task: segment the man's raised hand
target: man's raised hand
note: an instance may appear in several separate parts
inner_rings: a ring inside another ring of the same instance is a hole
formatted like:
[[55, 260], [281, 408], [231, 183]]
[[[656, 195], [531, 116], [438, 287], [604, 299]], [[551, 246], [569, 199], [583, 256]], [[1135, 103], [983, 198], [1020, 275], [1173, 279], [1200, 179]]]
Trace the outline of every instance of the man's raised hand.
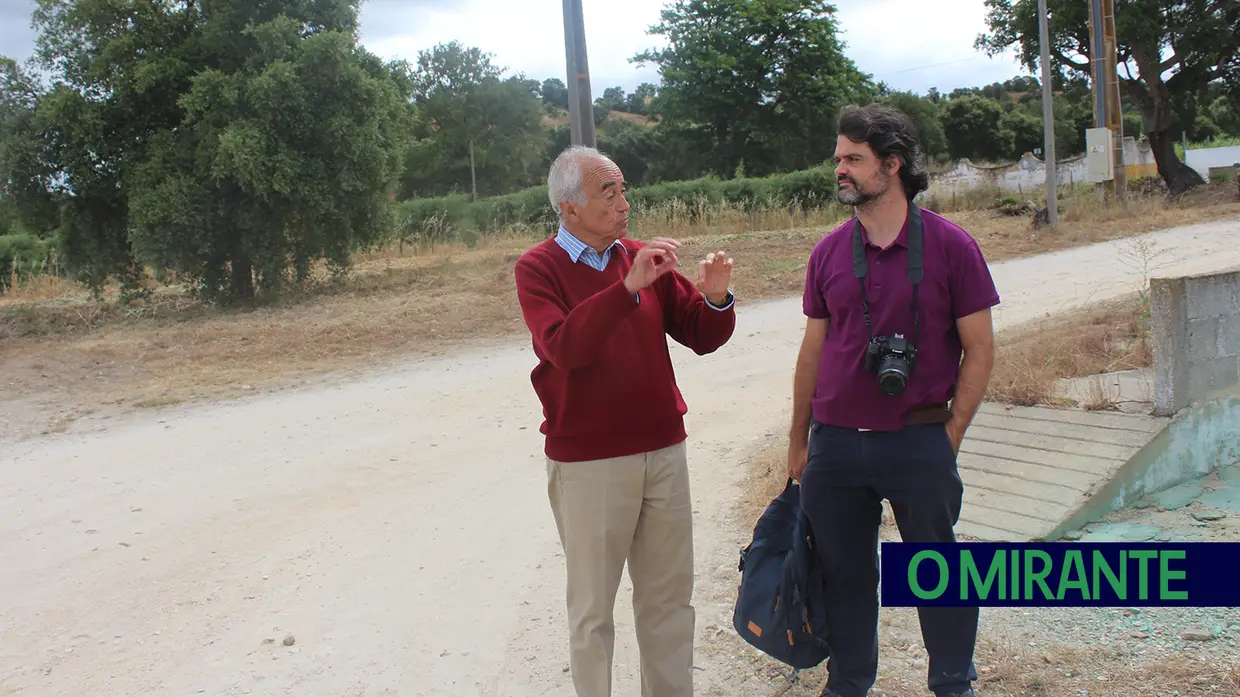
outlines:
[[711, 253], [699, 263], [699, 272], [697, 284], [698, 289], [716, 306], [722, 305], [727, 300], [730, 284], [730, 277], [734, 259], [726, 255], [722, 250]]
[[673, 239], [659, 237], [640, 249], [635, 255], [633, 264], [624, 282], [626, 289], [631, 293], [635, 293], [653, 284], [659, 277], [675, 268], [679, 262], [675, 252], [680, 248], [680, 243]]

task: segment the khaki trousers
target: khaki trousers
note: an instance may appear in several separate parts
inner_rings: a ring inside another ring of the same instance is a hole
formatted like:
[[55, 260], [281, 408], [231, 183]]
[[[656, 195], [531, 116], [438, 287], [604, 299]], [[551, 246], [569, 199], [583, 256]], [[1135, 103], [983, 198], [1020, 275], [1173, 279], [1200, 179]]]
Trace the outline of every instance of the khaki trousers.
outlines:
[[691, 601], [694, 577], [691, 504], [685, 442], [668, 448], [633, 456], [584, 462], [562, 463], [548, 460], [548, 494], [567, 565], [567, 607], [572, 678], [578, 697], [608, 697], [611, 693], [614, 640], [614, 605], [626, 559], [633, 586], [634, 619], [640, 658], [643, 697], [693, 697], [693, 646], [696, 616]]

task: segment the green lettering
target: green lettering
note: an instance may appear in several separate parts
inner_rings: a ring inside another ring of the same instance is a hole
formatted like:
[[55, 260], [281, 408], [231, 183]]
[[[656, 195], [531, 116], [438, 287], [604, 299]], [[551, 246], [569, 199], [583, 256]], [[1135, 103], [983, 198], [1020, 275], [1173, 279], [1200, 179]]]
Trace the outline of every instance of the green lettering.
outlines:
[[987, 599], [992, 585], [997, 577], [1000, 599], [1004, 599], [1006, 592], [1005, 586], [1006, 550], [998, 550], [990, 563], [984, 582], [980, 579], [977, 566], [971, 552], [965, 547], [961, 554], [962, 573], [961, 578], [961, 599], [966, 601], [969, 597], [969, 586], [971, 581], [974, 588], [977, 588], [979, 601]]
[[1149, 598], [1149, 562], [1158, 556], [1157, 550], [1137, 550], [1129, 552], [1130, 558], [1140, 559], [1139, 574], [1139, 591], [1138, 598], [1144, 600]]
[[[908, 579], [910, 588], [917, 597], [923, 599], [938, 599], [947, 588], [949, 581], [949, 573], [946, 559], [938, 552], [931, 550], [924, 550], [917, 553], [911, 560], [908, 572]], [[926, 559], [933, 559], [939, 568], [939, 582], [932, 592], [927, 592], [920, 585], [917, 579], [917, 571], [920, 563]]]
[[1168, 587], [1168, 580], [1186, 580], [1186, 571], [1170, 571], [1168, 564], [1169, 559], [1183, 559], [1187, 556], [1185, 550], [1164, 550], [1159, 552], [1160, 568], [1160, 600], [1185, 600], [1189, 597], [1187, 591], [1171, 591]]
[[1010, 557], [1011, 567], [1010, 596], [1012, 600], [1019, 600], [1021, 596], [1019, 593], [1020, 567], [1020, 563], [1021, 555], [1015, 551]]
[[[1083, 600], [1089, 600], [1089, 591], [1082, 556], [1080, 550], [1069, 550], [1066, 554], [1064, 566], [1062, 570], [1058, 588], [1057, 600], [1064, 600], [1065, 593], [1068, 588], [1078, 589], [1081, 593]], [[1075, 571], [1076, 580], [1068, 580], [1070, 571]]]
[[[1048, 598], [1054, 597], [1044, 579], [1051, 572], [1051, 556], [1042, 550], [1025, 550], [1025, 570], [1026, 577], [1024, 587], [1026, 601], [1033, 598], [1033, 584], [1036, 583], [1042, 588], [1043, 597]], [[1036, 573], [1033, 569], [1033, 561], [1035, 557], [1043, 561], [1043, 568]]]
[[1127, 551], [1120, 550], [1120, 574], [1118, 578], [1107, 561], [1101, 550], [1095, 550], [1093, 554], [1093, 596], [1101, 599], [1100, 580], [1099, 576], [1100, 572], [1107, 576], [1119, 600], [1127, 599], [1127, 587], [1126, 583], [1127, 573]]

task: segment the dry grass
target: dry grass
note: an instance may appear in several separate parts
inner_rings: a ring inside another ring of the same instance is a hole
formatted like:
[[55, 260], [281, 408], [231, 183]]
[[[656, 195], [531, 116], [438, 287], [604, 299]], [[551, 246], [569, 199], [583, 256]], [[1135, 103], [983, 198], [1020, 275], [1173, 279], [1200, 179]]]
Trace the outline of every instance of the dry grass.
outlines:
[[[319, 268], [312, 282], [277, 301], [224, 311], [203, 306], [178, 286], [159, 287], [146, 301], [120, 305], [114, 288], [97, 302], [81, 290], [45, 276], [20, 283], [0, 299], [0, 342], [5, 393], [12, 398], [61, 394], [85, 402], [101, 400], [117, 404], [162, 403], [285, 384], [326, 371], [343, 370], [387, 359], [450, 350], [464, 342], [521, 336], [524, 332], [513, 290], [512, 267], [519, 254], [540, 238], [521, 230], [480, 241], [474, 248], [452, 243], [430, 251], [396, 247], [360, 255], [348, 278], [332, 280]], [[662, 234], [682, 239], [686, 263], [721, 247], [737, 259], [733, 282], [743, 303], [800, 294], [806, 259], [823, 234], [845, 218], [840, 210], [809, 213], [779, 210], [742, 211], [734, 206], [697, 209], [669, 207], [634, 220], [631, 235], [642, 240]], [[1033, 229], [1028, 218], [1004, 216], [988, 209], [944, 213], [975, 235], [990, 262], [1136, 234], [1169, 226], [1239, 216], [1240, 204], [1225, 201], [1231, 193], [1210, 191], [1194, 194], [1198, 199], [1168, 205], [1159, 198], [1135, 199], [1126, 211], [1106, 208], [1092, 198], [1065, 200], [1060, 230]]]
[[981, 676], [979, 691], [987, 697], [1056, 697], [1069, 694], [1087, 694], [1091, 697], [1138, 697], [1151, 694], [1163, 695], [1174, 694], [1183, 697], [1219, 697], [1240, 695], [1240, 660], [1230, 663], [1210, 662], [1185, 654], [1169, 661], [1146, 662], [1113, 647], [1059, 647], [1033, 655], [1008, 641], [980, 640], [977, 655], [978, 663], [991, 669]]
[[[1135, 296], [1040, 320], [999, 334], [996, 338], [996, 358], [986, 397], [990, 400], [1026, 406], [1041, 404], [1062, 405], [1070, 402], [1057, 394], [1057, 380], [1110, 372], [1151, 367], [1153, 359], [1148, 323], [1148, 308], [1142, 296]], [[1098, 410], [1112, 408], [1113, 398], [1099, 380], [1090, 389], [1083, 407]]]
[[62, 302], [13, 309], [0, 316], [0, 336], [5, 336], [4, 370], [12, 392], [43, 392], [63, 386], [68, 378], [75, 393], [107, 393], [115, 401], [188, 398], [268, 386], [295, 377], [411, 353], [433, 352], [478, 335], [511, 334], [522, 329], [511, 287], [511, 267], [520, 248], [501, 248], [360, 263], [355, 278], [321, 285], [312, 292], [241, 310], [222, 311], [206, 308], [172, 289], [159, 293], [150, 302], [124, 307], [114, 303]]
[[[974, 687], [980, 697], [1063, 697], [1069, 695], [1095, 697], [1234, 697], [1240, 694], [1240, 662], [1225, 663], [1184, 655], [1170, 660], [1145, 662], [1138, 657], [1111, 648], [1059, 646], [1031, 654], [1026, 645], [1025, 652], [1010, 636], [1012, 630], [1005, 627], [980, 634], [975, 654], [979, 677]], [[915, 612], [901, 607], [898, 611], [883, 609], [880, 621], [879, 676], [870, 694], [874, 697], [927, 697], [925, 654]], [[772, 697], [818, 697], [827, 672], [821, 667], [802, 672], [795, 683], [774, 680], [766, 693]], [[765, 674], [788, 673], [772, 661], [757, 659]], [[994, 623], [1015, 625], [1020, 620], [1013, 612], [1010, 621], [1006, 616]], [[922, 662], [912, 664], [914, 655]]]
[[9, 275], [10, 279], [9, 290], [0, 296], [0, 307], [43, 302], [62, 298], [72, 293], [72, 289], [60, 278], [50, 275], [39, 275], [26, 278], [19, 278], [15, 272], [10, 270]]
[[850, 210], [836, 204], [814, 209], [803, 209], [798, 206], [760, 205], [749, 211], [737, 204], [675, 201], [633, 214], [631, 232], [637, 239], [647, 239], [657, 236], [670, 236], [679, 239], [688, 239], [706, 236], [734, 237], [747, 235], [755, 231], [781, 231], [815, 229], [832, 229], [852, 215]]
[[19, 276], [16, 262], [9, 268], [0, 267], [0, 278], [4, 278], [6, 284], [0, 285], [0, 306], [36, 303], [65, 297], [72, 294], [72, 289], [59, 278], [62, 269], [54, 259], [34, 266], [30, 273]]

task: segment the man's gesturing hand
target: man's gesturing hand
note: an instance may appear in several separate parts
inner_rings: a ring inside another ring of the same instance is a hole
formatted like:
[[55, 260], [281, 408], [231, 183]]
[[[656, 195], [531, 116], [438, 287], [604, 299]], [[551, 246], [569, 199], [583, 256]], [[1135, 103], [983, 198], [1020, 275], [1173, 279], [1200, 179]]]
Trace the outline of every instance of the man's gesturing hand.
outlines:
[[698, 289], [716, 306], [722, 306], [727, 299], [730, 283], [730, 276], [733, 265], [733, 259], [721, 251], [709, 254], [699, 265], [699, 274], [697, 284]]
[[657, 279], [677, 266], [678, 261], [676, 253], [681, 244], [675, 240], [667, 238], [655, 238], [651, 243], [641, 248], [635, 255], [633, 264], [624, 282], [625, 287], [631, 294], [650, 286]]

